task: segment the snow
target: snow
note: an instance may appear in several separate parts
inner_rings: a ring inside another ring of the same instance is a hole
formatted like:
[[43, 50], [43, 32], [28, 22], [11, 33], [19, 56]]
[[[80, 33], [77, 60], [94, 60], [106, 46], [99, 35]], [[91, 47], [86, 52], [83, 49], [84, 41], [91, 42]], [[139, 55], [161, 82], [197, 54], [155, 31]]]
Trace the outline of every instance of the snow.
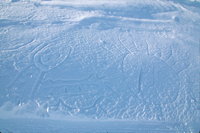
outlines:
[[0, 132], [5, 133], [13, 132], [17, 133], [54, 132], [62, 133], [65, 132], [90, 133], [110, 132], [117, 133], [150, 132], [157, 133], [164, 132], [168, 133], [175, 132], [195, 133], [200, 131], [200, 79], [199, 75], [200, 65], [200, 6], [198, 1], [187, 0], [183, 1], [177, 0], [127, 0], [123, 1], [117, 0], [88, 0], [84, 1], [76, 0], [16, 0], [12, 1], [6, 0], [0, 2], [0, 107]]

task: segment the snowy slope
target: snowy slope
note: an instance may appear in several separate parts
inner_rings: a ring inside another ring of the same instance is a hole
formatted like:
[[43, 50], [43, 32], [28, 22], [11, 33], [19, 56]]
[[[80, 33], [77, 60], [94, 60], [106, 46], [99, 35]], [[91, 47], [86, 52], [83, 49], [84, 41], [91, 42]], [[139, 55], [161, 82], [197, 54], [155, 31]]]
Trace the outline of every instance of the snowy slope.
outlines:
[[[168, 132], [197, 132], [200, 128], [196, 125], [200, 124], [200, 93], [199, 74], [200, 66], [199, 62], [200, 52], [200, 8], [198, 1], [185, 0], [185, 1], [174, 0], [170, 1], [164, 0], [137, 0], [127, 1], [113, 0], [89, 0], [85, 1], [75, 0], [11, 0], [2, 0], [0, 4], [0, 107], [0, 123], [8, 123], [13, 124], [12, 119], [17, 118], [29, 118], [61, 120], [85, 120], [122, 121], [147, 122], [147, 125], [158, 124], [158, 129]], [[171, 128], [162, 128], [163, 123], [179, 123], [175, 127], [169, 126]], [[8, 128], [7, 124], [1, 124], [0, 129]], [[130, 132], [138, 129], [133, 126], [130, 130]], [[143, 125], [139, 124], [139, 128], [146, 127]], [[99, 132], [103, 131], [99, 129], [95, 129]], [[37, 122], [35, 122], [34, 126], [37, 126]], [[125, 123], [124, 128], [128, 128]], [[149, 126], [146, 130], [142, 131], [150, 130]], [[22, 132], [22, 128], [17, 132]], [[151, 126], [152, 129], [156, 128]]]

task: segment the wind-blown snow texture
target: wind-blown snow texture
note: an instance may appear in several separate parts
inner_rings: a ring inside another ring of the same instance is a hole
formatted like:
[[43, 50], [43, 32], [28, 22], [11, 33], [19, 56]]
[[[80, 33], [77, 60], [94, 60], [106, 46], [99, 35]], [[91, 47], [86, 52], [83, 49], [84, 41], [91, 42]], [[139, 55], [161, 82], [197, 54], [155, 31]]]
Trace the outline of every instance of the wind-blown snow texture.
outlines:
[[[198, 0], [173, 0], [169, 1], [165, 0], [136, 0], [132, 1], [102, 0], [97, 1], [91, 0], [83, 1], [59, 0], [22, 0], [4, 0], [0, 2], [0, 119], [0, 130], [7, 132], [8, 123], [13, 123], [7, 119], [22, 118], [43, 118], [69, 120], [101, 120], [145, 122], [156, 123], [163, 125], [162, 122], [173, 123], [180, 123], [165, 129], [158, 125], [156, 132], [164, 131], [169, 132], [197, 132], [200, 128], [194, 125], [200, 125], [200, 87], [199, 82], [200, 58], [200, 4]], [[138, 130], [135, 128], [129, 132]], [[95, 132], [92, 130], [86, 132]]]

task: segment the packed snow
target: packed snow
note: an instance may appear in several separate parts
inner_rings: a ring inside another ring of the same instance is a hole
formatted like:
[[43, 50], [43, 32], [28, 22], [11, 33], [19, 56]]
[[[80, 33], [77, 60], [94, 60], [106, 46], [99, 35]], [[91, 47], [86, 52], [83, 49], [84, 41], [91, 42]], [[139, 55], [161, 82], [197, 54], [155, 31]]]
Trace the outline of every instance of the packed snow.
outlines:
[[154, 133], [199, 133], [200, 129], [200, 27], [200, 0], [95, 0], [1, 0], [0, 5], [0, 123], [0, 133], [36, 133], [52, 132], [65, 133], [134, 133], [132, 132], [143, 133], [149, 132]]

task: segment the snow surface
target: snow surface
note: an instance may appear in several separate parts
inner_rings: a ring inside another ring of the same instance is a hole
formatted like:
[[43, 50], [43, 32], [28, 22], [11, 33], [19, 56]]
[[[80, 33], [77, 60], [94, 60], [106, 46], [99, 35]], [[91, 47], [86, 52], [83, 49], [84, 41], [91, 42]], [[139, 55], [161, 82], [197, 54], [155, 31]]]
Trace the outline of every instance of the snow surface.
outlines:
[[133, 132], [142, 133], [146, 132], [157, 133], [184, 133], [198, 133], [200, 129], [200, 45], [200, 4], [198, 0], [97, 0], [22, 0], [0, 0], [0, 132], [5, 133], [39, 133], [47, 132], [70, 133], [74, 132], [83, 133], [135, 133]]

